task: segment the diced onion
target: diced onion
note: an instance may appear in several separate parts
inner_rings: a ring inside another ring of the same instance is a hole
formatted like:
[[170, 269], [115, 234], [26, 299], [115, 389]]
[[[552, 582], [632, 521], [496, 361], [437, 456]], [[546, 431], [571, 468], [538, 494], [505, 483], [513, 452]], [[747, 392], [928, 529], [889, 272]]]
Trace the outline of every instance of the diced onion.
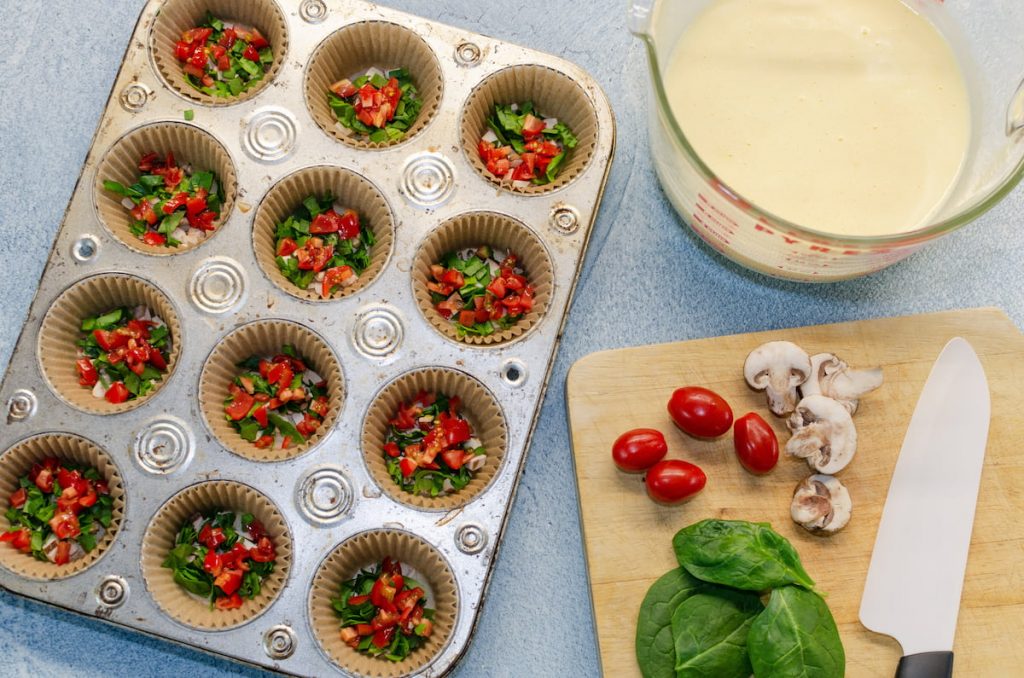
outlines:
[[130, 198], [126, 197], [121, 200], [121, 205], [127, 209], [134, 209], [136, 206], [134, 202]]
[[489, 129], [482, 138], [483, 141], [491, 143], [494, 143], [498, 141], [498, 138], [494, 131]]
[[557, 118], [544, 118], [544, 122], [547, 129], [551, 129], [555, 127], [559, 122]]
[[486, 454], [472, 456], [465, 464], [470, 471], [474, 472], [478, 472], [485, 466], [487, 459]]

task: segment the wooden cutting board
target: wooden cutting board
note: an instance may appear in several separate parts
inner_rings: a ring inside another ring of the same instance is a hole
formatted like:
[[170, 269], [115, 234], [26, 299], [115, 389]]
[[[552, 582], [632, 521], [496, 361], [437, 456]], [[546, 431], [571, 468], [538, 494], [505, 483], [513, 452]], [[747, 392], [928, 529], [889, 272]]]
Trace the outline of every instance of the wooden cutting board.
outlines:
[[[1024, 369], [1024, 338], [1004, 313], [994, 309], [979, 309], [734, 336], [597, 353], [576, 362], [568, 377], [568, 407], [590, 581], [604, 675], [616, 678], [640, 675], [633, 649], [638, 608], [650, 584], [676, 564], [670, 541], [676, 531], [696, 521], [711, 517], [769, 522], [794, 544], [837, 620], [847, 656], [847, 676], [892, 676], [901, 651], [893, 639], [867, 631], [858, 621], [858, 609], [880, 515], [906, 428], [932, 363], [950, 338], [960, 335], [971, 342], [985, 366], [992, 397], [992, 420], [956, 636], [955, 675], [975, 677], [1024, 675]], [[730, 402], [737, 417], [755, 410], [773, 425], [782, 446], [789, 437], [783, 421], [769, 414], [763, 394], [748, 390], [741, 372], [746, 354], [766, 340], [793, 340], [810, 353], [831, 351], [858, 367], [883, 366], [885, 385], [863, 400], [855, 418], [860, 440], [856, 459], [839, 475], [850, 491], [854, 505], [852, 521], [843, 531], [829, 538], [815, 537], [793, 523], [788, 515], [791, 495], [798, 482], [811, 472], [803, 461], [784, 456], [771, 474], [760, 478], [746, 473], [735, 459], [731, 434], [712, 442], [694, 440], [676, 430], [665, 409], [672, 390], [689, 384], [711, 388]], [[636, 426], [661, 429], [669, 442], [669, 457], [686, 459], [701, 466], [709, 476], [705, 491], [683, 506], [662, 507], [647, 499], [641, 476], [621, 473], [611, 462], [610, 447], [619, 434]]]

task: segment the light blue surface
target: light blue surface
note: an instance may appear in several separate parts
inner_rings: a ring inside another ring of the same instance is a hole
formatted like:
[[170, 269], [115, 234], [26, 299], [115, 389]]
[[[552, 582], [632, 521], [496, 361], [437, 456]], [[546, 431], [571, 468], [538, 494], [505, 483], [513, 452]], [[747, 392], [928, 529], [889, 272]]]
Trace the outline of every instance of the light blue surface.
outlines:
[[[616, 347], [820, 323], [987, 305], [1002, 306], [1019, 326], [1024, 326], [1023, 239], [1019, 233], [1024, 203], [1020, 190], [984, 219], [896, 267], [871, 278], [844, 284], [810, 287], [769, 280], [726, 263], [685, 231], [661, 192], [645, 152], [645, 66], [640, 46], [624, 29], [624, 0], [554, 3], [543, 0], [521, 0], [511, 4], [465, 0], [389, 0], [394, 7], [514, 41], [575, 60], [594, 75], [612, 99], [619, 125], [618, 153], [599, 222], [477, 634], [456, 676], [590, 676], [598, 670], [564, 407], [564, 378], [571, 364], [589, 352]], [[0, 301], [0, 367], [6, 365], [143, 1], [76, 0], [57, 3], [2, 1], [0, 15], [6, 38], [0, 64], [0, 279], [5, 293]], [[266, 675], [258, 672], [0, 593], [0, 644], [5, 650], [1, 675]]]

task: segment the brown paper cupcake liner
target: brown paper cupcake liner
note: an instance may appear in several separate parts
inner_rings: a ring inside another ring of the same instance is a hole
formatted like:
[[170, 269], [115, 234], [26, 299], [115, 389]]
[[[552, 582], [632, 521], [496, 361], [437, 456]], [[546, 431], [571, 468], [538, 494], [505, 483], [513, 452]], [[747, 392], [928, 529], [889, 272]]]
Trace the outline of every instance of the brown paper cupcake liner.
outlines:
[[[430, 510], [449, 510], [466, 505], [482, 493], [490, 484], [500, 469], [507, 447], [507, 427], [503, 413], [496, 399], [485, 386], [465, 373], [446, 368], [427, 368], [406, 373], [385, 386], [372, 402], [364, 421], [361, 439], [363, 456], [372, 477], [385, 493], [401, 503]], [[383, 448], [389, 428], [389, 420], [394, 417], [399, 405], [410, 400], [422, 391], [437, 392], [461, 398], [461, 413], [470, 423], [474, 436], [480, 439], [486, 451], [487, 457], [485, 465], [475, 473], [469, 484], [459, 491], [436, 497], [423, 496], [407, 492], [398, 486], [387, 472]]]
[[[461, 119], [461, 136], [463, 149], [472, 166], [487, 180], [510, 191], [530, 195], [548, 193], [569, 184], [586, 169], [594, 155], [598, 134], [598, 119], [594, 104], [580, 85], [567, 75], [546, 66], [534, 65], [520, 65], [506, 68], [490, 76], [478, 85], [467, 100]], [[478, 143], [488, 130], [487, 119], [493, 114], [496, 105], [521, 104], [531, 100], [537, 111], [547, 117], [553, 117], [569, 126], [578, 140], [578, 145], [569, 151], [554, 181], [544, 186], [529, 185], [518, 187], [509, 182], [504, 182], [487, 171], [485, 163], [479, 158]]]
[[[142, 573], [147, 589], [161, 610], [178, 622], [198, 630], [215, 631], [236, 627], [262, 614], [275, 600], [287, 580], [291, 561], [292, 545], [290, 533], [281, 512], [267, 497], [249, 486], [234, 481], [208, 481], [193, 485], [173, 496], [158, 510], [147, 528], [142, 541]], [[174, 581], [172, 569], [162, 567], [162, 563], [175, 544], [176, 535], [183, 523], [196, 513], [214, 509], [250, 513], [263, 524], [275, 546], [277, 555], [274, 571], [262, 582], [260, 593], [253, 600], [245, 599], [241, 608], [230, 610], [211, 609], [209, 602], [191, 594]]]
[[[115, 142], [100, 162], [96, 171], [94, 190], [95, 205], [101, 222], [114, 236], [132, 250], [150, 255], [165, 256], [182, 253], [200, 246], [213, 238], [229, 217], [237, 191], [237, 175], [230, 156], [222, 144], [209, 134], [193, 125], [175, 122], [162, 122], [147, 125], [133, 130]], [[216, 173], [222, 199], [220, 216], [214, 223], [215, 229], [203, 239], [191, 245], [184, 243], [176, 247], [147, 245], [130, 231], [131, 216], [123, 204], [123, 196], [104, 189], [104, 180], [116, 181], [126, 186], [136, 183], [141, 173], [138, 168], [140, 158], [148, 152], [154, 152], [163, 157], [172, 152], [179, 165], [188, 164], [196, 171], [212, 171]]]
[[[285, 15], [274, 0], [167, 0], [160, 9], [152, 28], [150, 43], [151, 54], [158, 71], [167, 84], [183, 96], [204, 105], [221, 106], [235, 104], [253, 97], [273, 80], [283, 64], [288, 45], [288, 36]], [[228, 23], [236, 23], [257, 28], [269, 42], [274, 58], [271, 68], [265, 73], [263, 79], [247, 90], [234, 97], [216, 97], [197, 90], [188, 83], [182, 70], [182, 64], [175, 55], [175, 47], [183, 32], [196, 27], [205, 20], [207, 12]]]
[[[61, 433], [45, 433], [20, 441], [0, 456], [0, 497], [4, 502], [19, 486], [19, 478], [28, 473], [32, 466], [47, 457], [55, 457], [63, 461], [96, 468], [108, 485], [113, 502], [111, 523], [94, 549], [82, 557], [62, 565], [37, 560], [30, 554], [22, 553], [8, 544], [0, 544], [0, 565], [22, 576], [43, 580], [57, 580], [82, 572], [93, 565], [104, 555], [116, 538], [124, 516], [125, 502], [123, 482], [119, 472], [112, 459], [96, 445], [85, 439], [74, 435]], [[0, 512], [0, 533], [6, 532], [11, 525], [6, 517]]]
[[[386, 198], [369, 180], [354, 172], [339, 167], [317, 166], [298, 171], [286, 177], [270, 189], [257, 210], [253, 228], [253, 241], [257, 261], [268, 278], [282, 290], [296, 297], [311, 301], [330, 301], [355, 294], [373, 282], [383, 269], [393, 246], [395, 229], [393, 216]], [[276, 225], [284, 221], [310, 195], [322, 196], [331, 193], [337, 203], [358, 212], [361, 223], [366, 224], [373, 233], [376, 242], [372, 248], [370, 266], [359, 275], [356, 284], [341, 289], [328, 299], [323, 299], [319, 293], [298, 288], [282, 274], [276, 263]]]
[[[363, 532], [344, 541], [325, 558], [314, 575], [309, 601], [310, 625], [322, 649], [331, 661], [349, 673], [368, 678], [397, 678], [421, 671], [438, 655], [448, 642], [457, 621], [459, 605], [458, 591], [453, 571], [438, 550], [419, 537], [406, 532], [388, 529]], [[403, 573], [410, 573], [424, 587], [427, 594], [427, 607], [435, 610], [434, 629], [427, 642], [400, 663], [363, 654], [340, 641], [341, 624], [332, 607], [331, 599], [339, 595], [341, 583], [380, 563], [385, 556], [397, 560], [403, 565]]]
[[[439, 63], [432, 49], [414, 31], [393, 23], [382, 21], [364, 21], [343, 27], [324, 40], [310, 59], [305, 81], [305, 93], [307, 106], [318, 125], [328, 134], [347, 145], [359, 148], [384, 148], [402, 143], [412, 138], [424, 129], [437, 112], [442, 94], [443, 82]], [[404, 67], [409, 72], [423, 104], [416, 121], [401, 139], [380, 143], [370, 142], [367, 137], [352, 132], [339, 123], [328, 103], [329, 86], [341, 79], [361, 75], [371, 68], [390, 70]]]
[[[475, 345], [492, 346], [503, 344], [524, 335], [540, 321], [546, 311], [553, 292], [554, 276], [551, 259], [539, 238], [526, 226], [508, 216], [489, 212], [474, 212], [461, 215], [446, 221], [423, 241], [414, 260], [412, 271], [413, 293], [419, 308], [429, 322], [441, 333], [453, 340]], [[430, 268], [450, 252], [483, 245], [515, 252], [525, 275], [536, 291], [533, 309], [508, 329], [486, 336], [468, 335], [460, 338], [454, 324], [439, 313], [432, 302], [427, 283], [432, 280]]]
[[[181, 348], [181, 330], [179, 318], [169, 298], [153, 284], [132, 275], [114, 273], [96, 275], [82, 280], [74, 284], [59, 296], [47, 312], [40, 328], [38, 354], [42, 371], [50, 387], [61, 399], [77, 409], [94, 414], [115, 414], [135, 409], [154, 396], [173, 375]], [[92, 388], [80, 386], [75, 364], [78, 358], [76, 342], [83, 336], [80, 328], [83, 319], [103, 313], [120, 306], [133, 307], [144, 304], [170, 327], [170, 347], [167, 370], [149, 394], [116, 405], [92, 395]]]
[[[215, 348], [207, 360], [200, 375], [199, 398], [204, 419], [220, 444], [236, 454], [255, 461], [279, 461], [296, 457], [313, 448], [333, 427], [344, 401], [344, 379], [341, 366], [326, 342], [316, 333], [294, 322], [281, 320], [254, 321], [237, 329], [225, 337]], [[241, 371], [237, 364], [251, 356], [273, 356], [281, 353], [285, 344], [292, 345], [306, 364], [328, 383], [329, 410], [318, 429], [304, 444], [281, 449], [277, 445], [260, 450], [252, 443], [243, 439], [225, 418], [223, 402], [228, 396], [230, 384]]]

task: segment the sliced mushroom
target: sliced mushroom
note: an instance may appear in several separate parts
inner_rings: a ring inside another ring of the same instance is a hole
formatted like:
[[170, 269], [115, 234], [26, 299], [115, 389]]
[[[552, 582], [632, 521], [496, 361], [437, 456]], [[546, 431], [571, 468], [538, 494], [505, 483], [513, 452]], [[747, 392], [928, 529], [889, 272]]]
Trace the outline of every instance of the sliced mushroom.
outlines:
[[857, 438], [856, 429], [849, 411], [839, 402], [821, 395], [812, 395], [801, 400], [787, 424], [793, 434], [785, 447], [788, 454], [805, 459], [810, 467], [820, 473], [835, 474], [847, 466], [856, 452]]
[[753, 389], [765, 391], [771, 411], [777, 415], [782, 416], [792, 413], [799, 399], [797, 389], [809, 378], [811, 371], [810, 359], [805, 351], [792, 342], [777, 341], [764, 344], [749, 354], [744, 365], [744, 376], [747, 382]]
[[803, 397], [814, 395], [824, 395], [840, 402], [852, 415], [857, 411], [860, 397], [880, 387], [883, 381], [883, 374], [881, 368], [869, 369], [851, 369], [847, 363], [831, 353], [821, 353], [811, 357], [811, 374], [805, 383], [801, 385], [800, 390]]
[[795, 490], [791, 506], [791, 516], [794, 521], [812, 533], [831, 534], [841, 529], [849, 522], [852, 512], [852, 502], [846, 487], [834, 475], [810, 475], [802, 481]]

